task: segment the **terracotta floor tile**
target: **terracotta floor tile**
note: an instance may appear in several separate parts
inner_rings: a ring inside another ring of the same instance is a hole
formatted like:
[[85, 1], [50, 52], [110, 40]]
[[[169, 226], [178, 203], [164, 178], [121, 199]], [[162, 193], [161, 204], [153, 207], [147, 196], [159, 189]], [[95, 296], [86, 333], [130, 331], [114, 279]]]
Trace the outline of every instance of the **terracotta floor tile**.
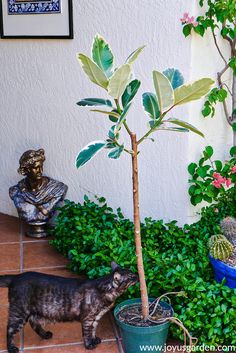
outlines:
[[[83, 345], [75, 345], [71, 346], [67, 346], [47, 347], [39, 349], [26, 350], [25, 352], [30, 353], [91, 353], [91, 351], [91, 350], [86, 350]], [[116, 342], [104, 342], [99, 345], [93, 350], [92, 351], [94, 353], [119, 353]]]
[[18, 271], [20, 268], [20, 245], [19, 243], [17, 244], [0, 244], [0, 272], [3, 272], [9, 270], [13, 270]]
[[24, 254], [24, 269], [28, 269], [38, 267], [49, 267], [65, 265], [69, 262], [50, 245], [46, 242], [34, 242], [32, 243], [25, 243], [23, 244]]
[[180, 348], [183, 347], [183, 342], [177, 340], [171, 339], [169, 339], [166, 344], [166, 351], [164, 352], [169, 353], [171, 353], [176, 352], [174, 353], [179, 353], [183, 352], [183, 349]]
[[[0, 307], [0, 319], [1, 317], [0, 324], [0, 350], [6, 350], [6, 332], [7, 326], [8, 312], [8, 308], [6, 307]], [[18, 333], [15, 337], [15, 342], [19, 347], [20, 337]]]
[[8, 215], [1, 213], [0, 214], [0, 223], [7, 222], [19, 222], [19, 219], [16, 217]]
[[[24, 337], [25, 337], [24, 341], [25, 347], [40, 346], [60, 344], [73, 343], [78, 343], [83, 342], [82, 335], [81, 324], [78, 322], [70, 322], [66, 323], [47, 324], [44, 330], [53, 332], [53, 338], [46, 341], [41, 339], [31, 328], [29, 324], [25, 325]], [[97, 334], [102, 340], [109, 339], [113, 339], [114, 336], [109, 319], [106, 315], [98, 325]]]
[[14, 221], [12, 221], [1, 223], [0, 224], [0, 243], [19, 242], [20, 240], [20, 224], [18, 220]]

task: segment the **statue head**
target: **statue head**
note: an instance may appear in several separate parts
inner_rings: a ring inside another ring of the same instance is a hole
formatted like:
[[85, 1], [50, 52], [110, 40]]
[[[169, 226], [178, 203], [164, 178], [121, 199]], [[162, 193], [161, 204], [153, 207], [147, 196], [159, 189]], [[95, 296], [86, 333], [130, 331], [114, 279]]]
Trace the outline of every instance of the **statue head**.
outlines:
[[18, 173], [25, 175], [31, 179], [36, 180], [40, 180], [42, 177], [43, 167], [43, 163], [45, 160], [45, 154], [43, 149], [38, 149], [40, 150], [29, 150], [25, 152], [24, 152], [19, 161], [20, 166], [18, 169]]

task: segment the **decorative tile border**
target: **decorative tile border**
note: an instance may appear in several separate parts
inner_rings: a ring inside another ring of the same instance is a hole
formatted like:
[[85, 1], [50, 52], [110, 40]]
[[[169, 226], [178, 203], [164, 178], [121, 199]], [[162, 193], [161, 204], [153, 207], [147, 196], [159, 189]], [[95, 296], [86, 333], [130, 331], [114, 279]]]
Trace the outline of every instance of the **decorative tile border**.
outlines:
[[23, 0], [8, 0], [8, 14], [11, 15], [33, 14], [44, 14], [57, 13], [61, 13], [61, 0], [40, 1], [40, 0], [35, 1]]

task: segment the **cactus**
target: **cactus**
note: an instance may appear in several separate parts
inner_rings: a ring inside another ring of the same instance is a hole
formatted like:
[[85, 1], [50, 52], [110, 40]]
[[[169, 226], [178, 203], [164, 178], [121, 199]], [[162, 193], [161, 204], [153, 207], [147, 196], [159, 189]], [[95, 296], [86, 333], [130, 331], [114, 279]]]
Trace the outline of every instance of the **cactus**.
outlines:
[[212, 245], [213, 247], [215, 243], [220, 241], [223, 240], [223, 242], [226, 238], [225, 236], [221, 234], [216, 234], [218, 235], [212, 235], [209, 240], [208, 243], [208, 248], [211, 249], [212, 247]]
[[229, 217], [224, 218], [221, 223], [221, 226], [223, 233], [228, 240], [233, 244], [236, 242], [236, 219], [228, 216]]
[[223, 260], [227, 259], [228, 258], [232, 255], [234, 248], [233, 246], [227, 239], [224, 235], [218, 234], [219, 235], [214, 235], [210, 238], [208, 243], [210, 251], [210, 255], [216, 259]]

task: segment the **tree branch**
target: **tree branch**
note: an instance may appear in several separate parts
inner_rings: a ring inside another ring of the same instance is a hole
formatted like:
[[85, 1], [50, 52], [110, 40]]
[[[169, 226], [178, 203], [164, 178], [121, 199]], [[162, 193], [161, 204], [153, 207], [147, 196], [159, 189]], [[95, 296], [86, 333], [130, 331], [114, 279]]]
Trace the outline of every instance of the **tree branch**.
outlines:
[[217, 42], [216, 36], [213, 29], [211, 27], [211, 30], [213, 37], [215, 45], [219, 53], [219, 54], [224, 62], [225, 64], [226, 65], [227, 65], [227, 61], [223, 55], [221, 51]]

